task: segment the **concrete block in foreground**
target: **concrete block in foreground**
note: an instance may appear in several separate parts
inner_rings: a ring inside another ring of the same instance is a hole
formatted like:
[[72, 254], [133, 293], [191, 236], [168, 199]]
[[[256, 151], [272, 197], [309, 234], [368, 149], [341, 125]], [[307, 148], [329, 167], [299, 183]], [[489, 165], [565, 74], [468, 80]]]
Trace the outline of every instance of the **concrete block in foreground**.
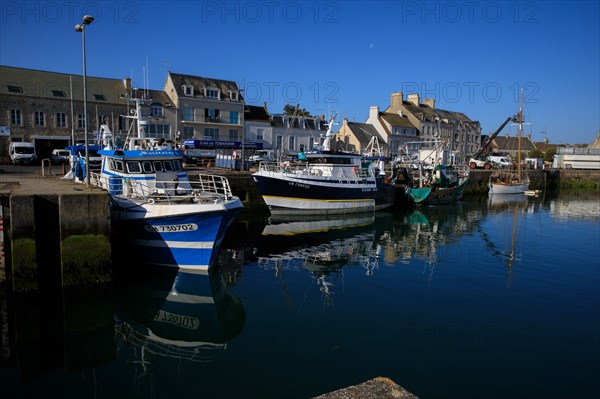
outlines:
[[373, 379], [357, 385], [352, 386], [315, 397], [314, 399], [418, 399], [418, 397], [407, 391], [388, 378], [382, 377], [377, 377]]

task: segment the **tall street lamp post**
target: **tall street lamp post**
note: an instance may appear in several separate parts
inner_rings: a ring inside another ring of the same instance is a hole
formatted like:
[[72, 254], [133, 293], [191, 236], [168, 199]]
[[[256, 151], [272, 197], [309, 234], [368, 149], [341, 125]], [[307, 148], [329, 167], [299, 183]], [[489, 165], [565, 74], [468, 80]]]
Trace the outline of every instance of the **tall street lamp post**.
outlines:
[[84, 110], [85, 153], [86, 184], [87, 185], [91, 184], [90, 183], [89, 156], [88, 131], [87, 104], [87, 95], [86, 72], [86, 60], [85, 37], [85, 27], [90, 24], [94, 21], [94, 17], [90, 15], [85, 15], [82, 20], [82, 24], [77, 24], [75, 27], [75, 31], [82, 33], [82, 43], [83, 65], [83, 88]]

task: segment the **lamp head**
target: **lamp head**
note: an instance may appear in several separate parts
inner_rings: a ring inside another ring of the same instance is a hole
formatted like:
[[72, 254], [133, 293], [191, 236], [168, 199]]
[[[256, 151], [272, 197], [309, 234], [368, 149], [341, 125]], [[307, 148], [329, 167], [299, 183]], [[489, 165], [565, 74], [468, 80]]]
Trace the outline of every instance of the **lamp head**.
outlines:
[[82, 20], [82, 22], [84, 25], [88, 25], [92, 23], [94, 21], [94, 17], [90, 15], [85, 15]]
[[78, 24], [76, 25], [75, 25], [74, 29], [76, 30], [74, 31], [81, 32], [83, 31], [83, 26], [79, 24]]

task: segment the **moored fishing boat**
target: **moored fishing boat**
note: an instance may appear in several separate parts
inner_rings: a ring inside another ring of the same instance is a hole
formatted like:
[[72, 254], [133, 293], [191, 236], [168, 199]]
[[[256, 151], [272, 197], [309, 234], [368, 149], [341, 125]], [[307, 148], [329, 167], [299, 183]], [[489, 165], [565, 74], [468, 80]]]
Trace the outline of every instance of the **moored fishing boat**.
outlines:
[[111, 201], [111, 224], [116, 236], [126, 241], [129, 249], [147, 263], [187, 269], [207, 270], [216, 254], [221, 239], [239, 209], [243, 207], [239, 198], [233, 195], [227, 177], [201, 174], [193, 181], [183, 167], [183, 153], [162, 139], [148, 138], [145, 134], [145, 121], [141, 118], [140, 105], [143, 99], [133, 99], [136, 104], [137, 135], [127, 138], [123, 147], [116, 146], [107, 125], [102, 127], [103, 149], [97, 152], [103, 157], [100, 172], [90, 174], [90, 184], [100, 187], [108, 191]]
[[[419, 154], [407, 155], [404, 162], [400, 161], [395, 166], [395, 175], [402, 175], [403, 179], [396, 179], [403, 185], [403, 189], [407, 192], [409, 201], [417, 205], [439, 205], [453, 203], [461, 199], [469, 180], [469, 168], [451, 165], [447, 163], [448, 150], [441, 148], [441, 143], [436, 143], [434, 149], [420, 150]], [[414, 146], [422, 143], [408, 143]]]
[[387, 190], [389, 183], [379, 170], [376, 162], [367, 160], [360, 154], [330, 150], [330, 141], [336, 134], [332, 132], [333, 116], [329, 123], [322, 148], [299, 153], [297, 161], [261, 162], [258, 171], [251, 175], [265, 202], [273, 213], [333, 214], [372, 211], [394, 205], [382, 191]]

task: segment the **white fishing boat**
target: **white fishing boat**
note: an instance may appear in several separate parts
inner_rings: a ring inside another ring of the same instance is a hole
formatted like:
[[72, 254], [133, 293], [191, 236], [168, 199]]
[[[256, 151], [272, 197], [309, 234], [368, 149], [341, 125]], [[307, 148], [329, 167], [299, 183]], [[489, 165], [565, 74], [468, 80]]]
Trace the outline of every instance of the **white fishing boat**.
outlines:
[[297, 161], [261, 162], [258, 171], [251, 175], [265, 202], [273, 213], [336, 214], [361, 212], [378, 210], [393, 205], [393, 201], [387, 201], [383, 195], [378, 195], [379, 190], [387, 187], [385, 177], [379, 172], [377, 162], [365, 159], [364, 155], [330, 150], [330, 142], [335, 135], [332, 131], [335, 116], [330, 119], [322, 148], [299, 153]]
[[111, 201], [111, 224], [115, 235], [126, 241], [128, 250], [140, 257], [140, 261], [165, 266], [206, 271], [216, 253], [221, 239], [239, 209], [243, 208], [241, 201], [233, 194], [227, 178], [222, 176], [200, 174], [193, 180], [183, 168], [183, 152], [161, 139], [148, 138], [145, 133], [145, 126], [148, 122], [143, 118], [140, 109], [143, 99], [132, 99], [136, 105], [133, 117], [137, 122], [137, 134], [129, 134], [122, 147], [115, 145], [111, 132], [106, 125], [102, 126], [102, 150], [97, 152], [103, 157], [100, 171], [90, 173], [90, 184], [100, 187], [108, 191]]
[[517, 168], [516, 172], [512, 171], [497, 170], [492, 172], [488, 185], [490, 194], [518, 194], [523, 193], [529, 189], [530, 182], [528, 176], [524, 176], [523, 174], [521, 162], [521, 144], [523, 128], [523, 95], [521, 92], [520, 103], [520, 109], [517, 117], [518, 127], [518, 137], [517, 164]]

